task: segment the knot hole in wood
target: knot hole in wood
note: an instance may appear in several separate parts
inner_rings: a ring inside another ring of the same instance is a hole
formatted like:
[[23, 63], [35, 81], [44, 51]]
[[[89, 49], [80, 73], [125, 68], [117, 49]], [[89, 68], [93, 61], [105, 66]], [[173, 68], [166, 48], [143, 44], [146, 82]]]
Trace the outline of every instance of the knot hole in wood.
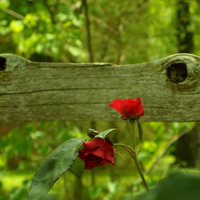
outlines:
[[0, 57], [0, 71], [4, 71], [6, 68], [6, 59], [2, 57]]
[[167, 71], [166, 74], [169, 80], [170, 81], [174, 83], [178, 83], [183, 82], [185, 81], [188, 75], [188, 72], [187, 67], [185, 63], [174, 63], [169, 66], [168, 67], [166, 70]]

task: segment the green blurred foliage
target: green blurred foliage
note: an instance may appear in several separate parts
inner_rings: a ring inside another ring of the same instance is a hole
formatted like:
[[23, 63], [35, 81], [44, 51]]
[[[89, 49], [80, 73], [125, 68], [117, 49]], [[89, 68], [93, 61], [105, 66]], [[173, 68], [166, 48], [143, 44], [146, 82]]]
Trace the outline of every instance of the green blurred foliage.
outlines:
[[[91, 32], [92, 51], [95, 62], [109, 62], [119, 64], [148, 62], [178, 52], [177, 43], [177, 37], [176, 2], [171, 0], [132, 0], [122, 1], [97, 0], [88, 2], [88, 8]], [[14, 53], [34, 61], [77, 62], [89, 62], [89, 53], [87, 31], [85, 22], [86, 18], [82, 1], [74, 0], [67, 1], [63, 0], [26, 0], [22, 1], [14, 0], [0, 0], [0, 7], [1, 12], [0, 19], [0, 53]], [[62, 142], [74, 137], [87, 138], [86, 132], [89, 127], [94, 128], [101, 132], [110, 128], [118, 128], [120, 132], [112, 136], [113, 142], [119, 142], [131, 145], [130, 129], [127, 123], [123, 121], [118, 123], [98, 122], [92, 127], [90, 122], [53, 122], [31, 123], [20, 125], [7, 134], [0, 137], [0, 200], [26, 200], [31, 180], [36, 170], [45, 157]], [[67, 172], [54, 186], [47, 197], [48, 200], [64, 199], [81, 200], [130, 200], [145, 190], [132, 161], [124, 150], [117, 149], [128, 161], [123, 160], [120, 156], [115, 155], [115, 166], [107, 166], [99, 167], [91, 171], [85, 171], [81, 182], [72, 174]], [[176, 147], [173, 142], [178, 138], [180, 133], [188, 132], [196, 123], [176, 123], [153, 122], [151, 123], [142, 123], [144, 138], [138, 156], [150, 187], [155, 186], [157, 182], [171, 172], [179, 168], [179, 164], [174, 164], [175, 158], [173, 152]], [[190, 6], [191, 24], [189, 28], [193, 33], [194, 48], [192, 53], [199, 55], [200, 37], [199, 33], [200, 27], [199, 0], [190, 0]]]
[[[2, 136], [0, 146], [0, 166], [1, 170], [0, 177], [1, 182], [0, 189], [2, 192], [4, 199], [13, 200], [20, 198], [21, 200], [26, 199], [31, 180], [36, 170], [47, 155], [54, 149], [63, 142], [71, 138], [88, 138], [86, 133], [91, 124], [83, 122], [76, 123], [74, 122], [43, 122], [41, 123], [29, 123], [13, 129], [9, 134]], [[78, 180], [74, 175], [69, 172], [58, 180], [49, 193], [49, 199], [80, 199], [80, 196], [76, 197], [76, 192], [81, 190], [82, 199], [89, 199], [93, 200], [100, 199], [104, 200], [125, 199], [132, 199], [142, 192], [144, 192], [144, 188], [134, 164], [134, 163], [127, 153], [121, 149], [117, 149], [126, 159], [126, 161], [119, 156], [115, 154], [115, 166], [106, 165], [101, 167], [97, 167], [91, 171], [86, 170], [82, 176], [82, 182], [78, 184]], [[144, 171], [154, 166], [150, 173], [145, 175], [150, 186], [153, 187], [160, 180], [170, 173], [178, 169], [178, 165], [173, 165], [175, 158], [171, 153], [175, 146], [170, 147], [166, 153], [160, 158], [158, 163], [154, 163], [159, 154], [164, 150], [173, 137], [177, 137], [180, 132], [188, 132], [196, 123], [162, 123], [164, 122], [157, 123], [153, 122], [151, 123], [142, 123], [144, 134], [144, 140], [140, 148], [138, 156]], [[131, 145], [129, 124], [124, 121], [115, 123], [103, 122], [97, 122], [96, 127], [99, 131], [104, 130], [111, 126], [121, 130], [112, 136], [112, 141]], [[82, 131], [77, 127], [81, 127]]]
[[69, 55], [69, 59], [72, 59], [72, 61], [78, 61], [82, 58], [84, 59], [86, 55], [81, 39], [81, 31], [80, 27], [82, 26], [83, 20], [81, 15], [76, 15], [74, 11], [73, 3], [71, 2], [67, 3], [63, 2], [56, 3], [56, 1], [18, 1], [12, 0], [10, 1], [4, 1], [0, 3], [0, 6], [3, 12], [0, 18], [1, 24], [0, 34], [7, 38], [9, 37], [13, 44], [14, 45], [12, 49], [6, 48], [7, 52], [17, 53], [27, 58], [31, 58], [34, 54], [45, 55], [49, 57], [53, 60], [67, 61], [67, 55]]
[[[99, 0], [97, 1], [88, 1], [88, 8], [90, 23], [92, 47], [95, 62], [130, 63], [145, 62], [157, 59], [178, 52], [177, 46], [176, 13], [176, 3], [173, 1], [138, 0], [118, 1]], [[47, 58], [51, 61], [76, 62], [87, 62], [89, 57], [85, 19], [84, 7], [81, 1], [75, 0], [71, 1], [57, 0], [47, 1], [27, 0], [23, 1], [11, 0], [4, 0], [0, 2], [1, 15], [0, 18], [0, 32], [2, 45], [0, 49], [0, 52], [5, 52], [16, 53], [30, 59], [39, 60], [42, 55], [43, 61]], [[189, 28], [194, 34], [194, 54], [199, 54], [199, 22], [200, 18], [198, 10], [198, 1], [192, 0], [190, 4], [191, 24]]]

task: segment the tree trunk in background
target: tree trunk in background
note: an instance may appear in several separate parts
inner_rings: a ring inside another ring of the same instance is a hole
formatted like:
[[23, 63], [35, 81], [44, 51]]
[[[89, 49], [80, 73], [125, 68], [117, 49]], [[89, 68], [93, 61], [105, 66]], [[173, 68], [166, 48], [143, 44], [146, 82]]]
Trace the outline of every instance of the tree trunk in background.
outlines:
[[177, 32], [178, 48], [178, 52], [181, 53], [192, 53], [193, 51], [193, 33], [191, 30], [191, 19], [189, 9], [189, 1], [185, 0], [178, 0], [177, 3], [177, 12], [176, 10], [177, 16]]
[[[177, 0], [176, 8], [177, 8], [176, 12], [177, 22], [177, 47], [178, 53], [192, 53], [193, 51], [193, 33], [191, 30], [191, 19], [189, 10], [190, 2], [186, 0]], [[175, 153], [176, 159], [176, 163], [184, 167], [195, 167], [198, 157], [198, 143], [197, 145], [198, 137], [198, 131], [197, 126], [195, 129], [187, 134], [183, 135], [178, 141], [177, 140]]]

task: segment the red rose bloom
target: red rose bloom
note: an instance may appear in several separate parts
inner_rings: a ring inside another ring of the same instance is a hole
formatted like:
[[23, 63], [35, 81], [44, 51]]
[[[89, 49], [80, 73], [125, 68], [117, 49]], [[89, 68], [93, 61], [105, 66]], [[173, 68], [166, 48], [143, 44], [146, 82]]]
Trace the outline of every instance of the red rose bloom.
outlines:
[[109, 105], [110, 106], [117, 110], [122, 116], [122, 118], [138, 118], [144, 115], [144, 110], [142, 106], [142, 101], [141, 103], [140, 98], [135, 98], [137, 99], [124, 99], [126, 100], [120, 99], [116, 99], [112, 101]]
[[90, 141], [87, 141], [83, 143], [84, 147], [84, 149], [80, 150], [79, 153], [78, 157], [84, 161], [85, 163], [85, 168], [89, 170], [97, 166], [101, 166], [108, 163], [109, 164], [114, 165], [114, 159], [113, 157], [114, 153], [114, 149], [111, 142], [108, 140], [104, 140], [100, 138], [96, 138]]

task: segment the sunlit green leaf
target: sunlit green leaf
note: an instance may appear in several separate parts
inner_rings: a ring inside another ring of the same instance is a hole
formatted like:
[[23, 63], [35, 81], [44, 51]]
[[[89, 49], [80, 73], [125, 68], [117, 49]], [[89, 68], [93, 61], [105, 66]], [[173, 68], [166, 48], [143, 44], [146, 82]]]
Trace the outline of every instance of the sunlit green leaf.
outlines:
[[67, 48], [68, 51], [74, 56], [78, 56], [85, 57], [85, 52], [80, 48], [69, 45]]
[[25, 23], [27, 27], [32, 28], [36, 26], [39, 19], [40, 18], [36, 15], [38, 14], [28, 13], [25, 17]]
[[9, 0], [1, 0], [0, 3], [0, 9], [4, 9], [8, 8], [10, 4]]
[[67, 21], [68, 17], [69, 16], [65, 14], [67, 13], [58, 13], [56, 16], [56, 17], [59, 21], [63, 22]]
[[18, 32], [16, 33], [20, 32], [24, 29], [24, 25], [22, 21], [20, 20], [14, 20], [12, 21], [11, 21], [10, 25], [10, 29], [14, 32]]

